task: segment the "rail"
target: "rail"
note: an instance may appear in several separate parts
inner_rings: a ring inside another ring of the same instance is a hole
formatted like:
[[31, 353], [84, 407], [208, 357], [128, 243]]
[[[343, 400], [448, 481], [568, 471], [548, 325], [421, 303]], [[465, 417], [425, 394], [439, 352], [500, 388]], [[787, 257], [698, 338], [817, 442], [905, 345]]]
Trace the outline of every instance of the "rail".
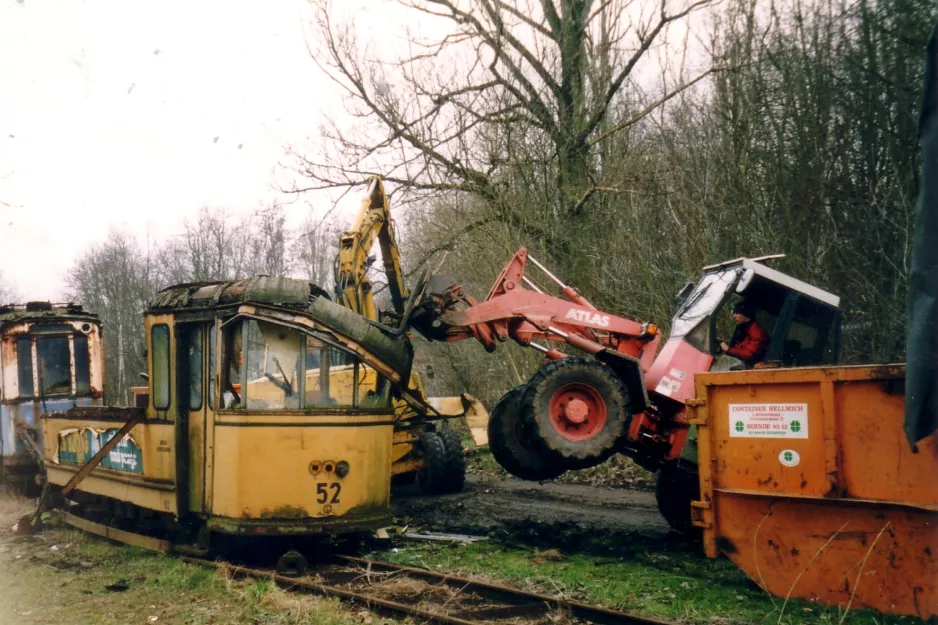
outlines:
[[416, 617], [422, 623], [436, 623], [442, 625], [463, 625], [505, 622], [528, 625], [544, 625], [559, 622], [558, 615], [566, 615], [580, 622], [601, 625], [674, 625], [669, 622], [573, 601], [519, 590], [496, 584], [386, 562], [337, 555], [330, 563], [313, 568], [304, 577], [287, 577], [269, 569], [252, 569], [223, 562], [187, 557], [181, 558], [186, 562], [225, 571], [235, 576], [271, 580], [286, 590], [333, 597], [391, 615]]

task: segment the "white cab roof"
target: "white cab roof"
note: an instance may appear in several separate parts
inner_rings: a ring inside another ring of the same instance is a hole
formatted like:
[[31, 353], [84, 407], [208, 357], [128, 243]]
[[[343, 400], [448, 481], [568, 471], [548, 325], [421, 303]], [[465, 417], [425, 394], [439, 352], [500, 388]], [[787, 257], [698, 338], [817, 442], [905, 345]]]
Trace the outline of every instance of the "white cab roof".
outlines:
[[741, 258], [702, 268], [706, 272], [717, 269], [727, 269], [737, 265], [745, 270], [752, 270], [756, 275], [821, 302], [833, 307], [839, 307], [840, 297], [766, 266], [752, 259]]

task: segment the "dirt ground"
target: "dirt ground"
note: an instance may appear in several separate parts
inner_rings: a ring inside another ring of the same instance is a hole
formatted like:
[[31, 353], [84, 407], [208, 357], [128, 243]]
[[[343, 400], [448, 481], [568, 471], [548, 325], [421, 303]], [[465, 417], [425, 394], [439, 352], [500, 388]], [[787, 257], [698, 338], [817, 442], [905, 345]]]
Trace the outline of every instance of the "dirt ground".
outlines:
[[[653, 492], [563, 483], [538, 484], [473, 474], [464, 493], [434, 497], [420, 496], [415, 486], [396, 490], [392, 501], [398, 527], [488, 536], [489, 540], [466, 544], [396, 538], [369, 556], [510, 585], [526, 590], [565, 597], [670, 620], [681, 625], [816, 625], [820, 623], [848, 623], [852, 625], [905, 624], [905, 619], [857, 613], [846, 618], [837, 611], [799, 601], [781, 602], [767, 595], [727, 560], [704, 558], [698, 545], [673, 534], [657, 512]], [[0, 495], [0, 624], [45, 625], [117, 625], [127, 623], [198, 625], [345, 625], [355, 623], [374, 625], [394, 622], [360, 607], [344, 605], [335, 600], [289, 593], [264, 580], [240, 580], [166, 556], [114, 544], [57, 523], [36, 536], [15, 536], [11, 528], [17, 517], [33, 509], [34, 502]]]
[[512, 479], [502, 480], [488, 476], [470, 475], [463, 493], [431, 497], [423, 495], [416, 486], [396, 489], [391, 499], [397, 525], [428, 530], [492, 536], [511, 536], [528, 543], [538, 543], [543, 541], [586, 542], [592, 537], [601, 536], [608, 538], [625, 535], [651, 543], [665, 540], [669, 533], [669, 527], [657, 510], [654, 493], [647, 490], [622, 489], [552, 482], [542, 484]]

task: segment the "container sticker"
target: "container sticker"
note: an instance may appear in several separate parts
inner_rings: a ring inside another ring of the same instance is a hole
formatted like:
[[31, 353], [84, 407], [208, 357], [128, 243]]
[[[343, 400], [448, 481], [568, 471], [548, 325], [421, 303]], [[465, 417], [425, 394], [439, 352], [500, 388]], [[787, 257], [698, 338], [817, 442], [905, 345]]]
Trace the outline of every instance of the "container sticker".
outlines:
[[681, 383], [677, 380], [673, 380], [666, 376], [663, 376], [654, 391], [666, 396], [669, 396], [680, 389]]
[[800, 462], [800, 456], [797, 451], [788, 449], [786, 449], [779, 453], [779, 459], [782, 464], [787, 467], [796, 467]]
[[686, 372], [682, 370], [675, 368], [671, 368], [669, 374], [673, 378], [680, 380], [684, 380], [686, 376]]
[[807, 404], [787, 404], [761, 403], [759, 404], [730, 404], [728, 413], [729, 421], [730, 437], [751, 437], [808, 439], [808, 411]]

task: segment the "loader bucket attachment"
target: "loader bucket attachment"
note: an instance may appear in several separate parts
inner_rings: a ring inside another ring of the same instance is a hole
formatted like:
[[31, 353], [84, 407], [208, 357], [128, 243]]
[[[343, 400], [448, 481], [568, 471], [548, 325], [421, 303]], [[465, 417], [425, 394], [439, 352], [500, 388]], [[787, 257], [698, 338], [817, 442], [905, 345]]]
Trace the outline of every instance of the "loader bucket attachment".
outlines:
[[469, 394], [464, 393], [459, 396], [439, 397], [432, 397], [427, 400], [430, 405], [444, 416], [463, 417], [477, 446], [486, 446], [488, 442], [487, 429], [489, 415], [481, 401]]

